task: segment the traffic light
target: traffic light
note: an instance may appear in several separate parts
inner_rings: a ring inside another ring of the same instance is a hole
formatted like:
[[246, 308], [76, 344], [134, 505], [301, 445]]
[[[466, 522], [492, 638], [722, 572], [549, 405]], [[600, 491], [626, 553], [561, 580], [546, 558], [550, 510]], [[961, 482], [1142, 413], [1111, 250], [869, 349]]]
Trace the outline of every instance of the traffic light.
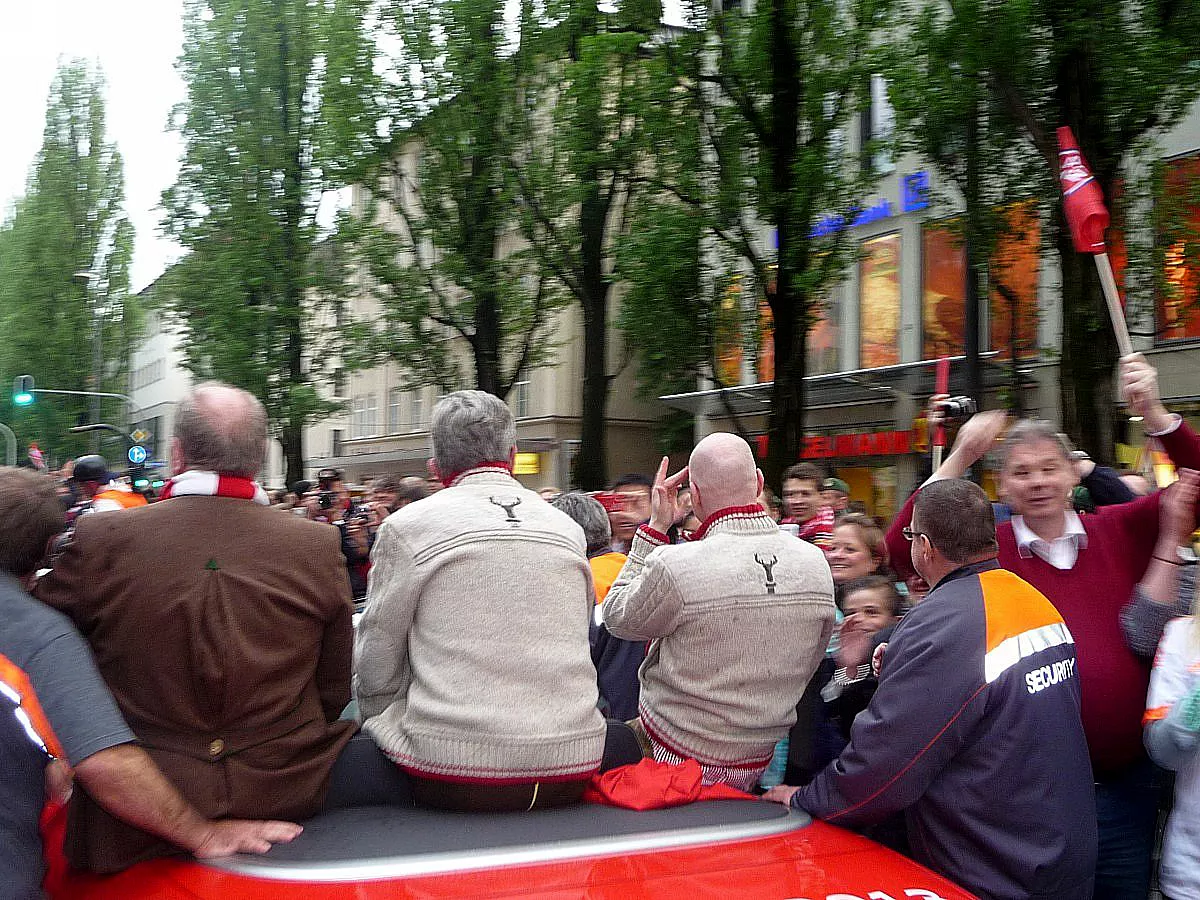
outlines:
[[28, 375], [21, 375], [14, 378], [13, 393], [13, 403], [18, 406], [26, 406], [31, 405], [34, 401], [34, 380], [32, 376]]

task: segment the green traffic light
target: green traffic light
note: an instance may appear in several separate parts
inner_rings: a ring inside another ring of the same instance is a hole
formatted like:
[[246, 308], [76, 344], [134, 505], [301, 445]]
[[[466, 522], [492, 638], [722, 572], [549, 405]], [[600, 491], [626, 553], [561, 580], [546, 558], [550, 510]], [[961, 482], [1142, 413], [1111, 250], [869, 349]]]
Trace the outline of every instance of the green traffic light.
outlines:
[[18, 406], [27, 406], [33, 403], [34, 397], [32, 393], [23, 392], [14, 395], [13, 400], [14, 404]]

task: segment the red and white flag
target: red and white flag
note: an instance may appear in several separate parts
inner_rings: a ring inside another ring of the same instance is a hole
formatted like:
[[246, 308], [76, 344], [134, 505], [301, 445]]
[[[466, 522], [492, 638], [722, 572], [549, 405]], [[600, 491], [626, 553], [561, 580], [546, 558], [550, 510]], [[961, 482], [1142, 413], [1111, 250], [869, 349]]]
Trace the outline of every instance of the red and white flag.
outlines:
[[1100, 254], [1106, 252], [1105, 235], [1110, 219], [1101, 189], [1083, 157], [1070, 126], [1057, 128], [1061, 185], [1064, 197], [1064, 210], [1075, 248], [1080, 253]]

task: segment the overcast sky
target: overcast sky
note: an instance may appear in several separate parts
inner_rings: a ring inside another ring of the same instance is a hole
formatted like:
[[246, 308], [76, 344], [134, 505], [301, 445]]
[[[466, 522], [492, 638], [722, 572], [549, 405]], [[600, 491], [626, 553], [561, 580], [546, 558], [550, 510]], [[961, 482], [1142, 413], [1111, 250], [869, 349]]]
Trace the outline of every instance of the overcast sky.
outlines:
[[[137, 232], [132, 271], [132, 287], [136, 292], [155, 279], [182, 251], [159, 234], [161, 192], [174, 181], [182, 148], [176, 134], [166, 129], [170, 108], [185, 98], [185, 89], [174, 68], [182, 43], [182, 0], [0, 0], [0, 130], [0, 208], [7, 217], [14, 199], [23, 194], [30, 168], [40, 147], [48, 92], [59, 61], [79, 57], [99, 64], [107, 83], [108, 140], [115, 142], [124, 159], [127, 212]], [[678, 21], [678, 0], [666, 0], [667, 21]]]

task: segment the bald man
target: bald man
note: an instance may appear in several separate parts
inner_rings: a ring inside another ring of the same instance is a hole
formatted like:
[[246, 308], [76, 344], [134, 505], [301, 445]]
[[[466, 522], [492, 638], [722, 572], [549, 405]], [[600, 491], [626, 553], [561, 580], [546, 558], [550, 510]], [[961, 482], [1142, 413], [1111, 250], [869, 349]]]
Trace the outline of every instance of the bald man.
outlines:
[[[54, 569], [37, 584], [36, 596], [70, 617], [92, 646], [101, 673], [133, 734], [176, 789], [206, 817], [306, 818], [322, 806], [334, 762], [356, 728], [338, 717], [349, 700], [353, 633], [349, 586], [336, 528], [275, 512], [254, 479], [263, 464], [268, 440], [267, 414], [256, 397], [226, 384], [208, 382], [196, 386], [178, 405], [171, 456], [174, 473], [157, 504], [118, 512], [101, 512], [83, 518]], [[72, 794], [67, 840], [68, 856], [76, 868], [107, 872], [175, 850], [151, 832], [113, 818], [84, 784]]]
[[[833, 581], [821, 550], [783, 532], [756, 501], [764, 483], [748, 444], [735, 434], [718, 433], [707, 437], [695, 447], [687, 467], [667, 478], [668, 459], [663, 458], [651, 492], [651, 520], [636, 531], [627, 561], [602, 607], [605, 624], [615, 637], [652, 642], [639, 674], [641, 689], [638, 718], [633, 721], [647, 755], [661, 762], [678, 763], [689, 757], [700, 762], [706, 783], [722, 782], [749, 791], [771, 759], [773, 748], [795, 721], [795, 707], [824, 653], [834, 622]], [[693, 509], [702, 523], [688, 544], [670, 545], [665, 532], [677, 518], [679, 489], [689, 477]]]

